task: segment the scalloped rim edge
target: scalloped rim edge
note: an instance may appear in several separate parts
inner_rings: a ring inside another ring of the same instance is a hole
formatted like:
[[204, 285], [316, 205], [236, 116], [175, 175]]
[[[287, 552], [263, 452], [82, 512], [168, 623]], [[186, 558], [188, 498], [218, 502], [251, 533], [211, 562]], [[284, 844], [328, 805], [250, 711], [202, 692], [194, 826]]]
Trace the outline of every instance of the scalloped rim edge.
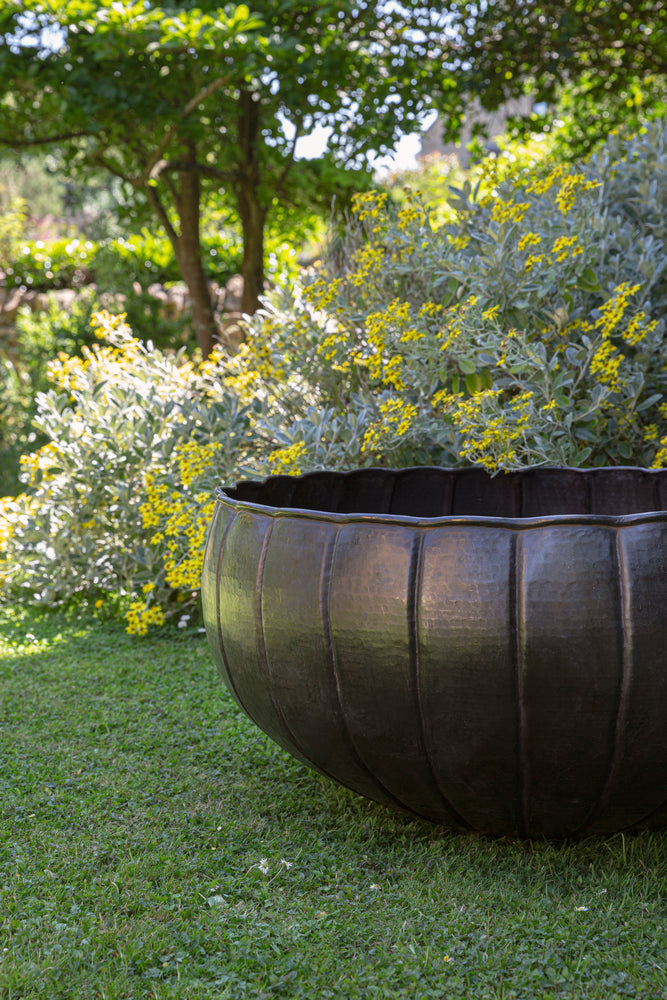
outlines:
[[[402, 525], [414, 527], [433, 528], [448, 525], [468, 525], [509, 528], [513, 530], [561, 524], [572, 525], [595, 525], [617, 527], [634, 524], [667, 521], [667, 510], [648, 511], [621, 515], [593, 514], [558, 514], [529, 517], [507, 517], [487, 515], [441, 515], [433, 517], [416, 517], [401, 514], [375, 513], [364, 511], [340, 513], [315, 509], [284, 506], [279, 507], [231, 497], [225, 492], [247, 484], [260, 486], [276, 481], [302, 480], [324, 474], [345, 478], [372, 472], [384, 474], [408, 473], [412, 471], [441, 471], [461, 474], [485, 472], [478, 467], [413, 466], [400, 469], [369, 467], [338, 472], [334, 470], [316, 470], [297, 476], [279, 474], [259, 480], [240, 480], [235, 484], [215, 488], [217, 501], [233, 509], [246, 510], [275, 518], [292, 517], [341, 524], [357, 523]], [[543, 471], [564, 472], [593, 476], [599, 473], [628, 471], [667, 477], [667, 469], [651, 469], [635, 466], [619, 466], [587, 468], [560, 466], [536, 466], [499, 474], [511, 477], [520, 477], [528, 473]]]

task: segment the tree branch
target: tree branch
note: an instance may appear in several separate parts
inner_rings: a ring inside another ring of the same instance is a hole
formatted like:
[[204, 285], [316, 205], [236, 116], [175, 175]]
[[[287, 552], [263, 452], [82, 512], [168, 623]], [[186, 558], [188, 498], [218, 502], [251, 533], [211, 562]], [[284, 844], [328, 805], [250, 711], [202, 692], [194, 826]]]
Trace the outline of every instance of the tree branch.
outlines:
[[179, 128], [180, 120], [188, 117], [197, 106], [227, 82], [229, 78], [225, 76], [217, 78], [205, 87], [186, 104], [181, 114], [181, 119], [168, 127], [162, 139], [145, 167], [143, 172], [137, 182], [137, 186], [143, 186], [162, 157], [162, 155]]
[[95, 134], [93, 131], [74, 131], [40, 138], [22, 139], [14, 135], [10, 138], [0, 135], [0, 145], [4, 145], [16, 147], [23, 147], [44, 145], [66, 141], [75, 138], [80, 138], [89, 137]]
[[169, 172], [176, 171], [180, 172], [185, 169], [194, 167], [201, 176], [214, 178], [228, 183], [232, 183], [237, 179], [235, 174], [230, 171], [225, 171], [207, 164], [197, 163], [180, 159], [164, 161], [159, 165], [159, 170], [153, 173], [153, 177], [163, 174], [168, 175]]
[[149, 201], [165, 230], [172, 245], [176, 249], [179, 237], [170, 220], [157, 191], [152, 185], [146, 185], [144, 189]]
[[107, 159], [101, 151], [93, 154], [93, 159], [101, 165], [105, 169], [115, 176], [128, 183], [134, 186], [134, 182], [132, 178], [123, 172], [120, 167], [116, 166], [112, 161]]

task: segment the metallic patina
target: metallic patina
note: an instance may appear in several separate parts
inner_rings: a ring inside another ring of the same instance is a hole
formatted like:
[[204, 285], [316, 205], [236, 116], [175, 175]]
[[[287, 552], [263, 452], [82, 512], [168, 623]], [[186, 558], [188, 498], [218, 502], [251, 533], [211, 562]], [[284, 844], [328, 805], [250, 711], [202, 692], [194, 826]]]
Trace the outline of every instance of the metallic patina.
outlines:
[[471, 828], [491, 835], [566, 837], [667, 824], [667, 472], [632, 468], [591, 469], [537, 468], [493, 477], [478, 469], [419, 468], [400, 470], [371, 469], [275, 477], [220, 490], [206, 548], [202, 587], [205, 626], [218, 669], [239, 706], [274, 740], [312, 768], [368, 797], [452, 828]]

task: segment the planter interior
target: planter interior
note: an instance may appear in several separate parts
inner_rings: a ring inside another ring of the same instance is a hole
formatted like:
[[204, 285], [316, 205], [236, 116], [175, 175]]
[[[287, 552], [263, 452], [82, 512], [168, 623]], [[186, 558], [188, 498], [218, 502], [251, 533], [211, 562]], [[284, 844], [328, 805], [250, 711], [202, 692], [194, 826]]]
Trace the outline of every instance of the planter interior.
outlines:
[[210, 647], [223, 679], [240, 706], [273, 739], [311, 767], [366, 796], [453, 828], [470, 828], [494, 835], [566, 837], [667, 824], [667, 472], [639, 469], [535, 469], [493, 477], [477, 469], [414, 468], [272, 477], [221, 491], [207, 541], [202, 584], [204, 616]]

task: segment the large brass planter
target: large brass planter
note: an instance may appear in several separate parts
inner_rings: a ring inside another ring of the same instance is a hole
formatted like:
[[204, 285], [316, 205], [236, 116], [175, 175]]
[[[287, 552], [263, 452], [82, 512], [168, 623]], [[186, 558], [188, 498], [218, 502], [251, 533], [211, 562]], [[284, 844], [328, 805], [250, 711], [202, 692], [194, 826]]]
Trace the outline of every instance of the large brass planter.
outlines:
[[471, 828], [495, 835], [564, 837], [667, 824], [667, 472], [625, 468], [587, 470], [537, 469], [492, 478], [476, 469], [415, 468], [281, 476], [220, 491], [206, 550], [202, 588], [206, 632], [221, 675], [241, 707], [273, 739], [311, 767], [370, 798], [454, 828]]

